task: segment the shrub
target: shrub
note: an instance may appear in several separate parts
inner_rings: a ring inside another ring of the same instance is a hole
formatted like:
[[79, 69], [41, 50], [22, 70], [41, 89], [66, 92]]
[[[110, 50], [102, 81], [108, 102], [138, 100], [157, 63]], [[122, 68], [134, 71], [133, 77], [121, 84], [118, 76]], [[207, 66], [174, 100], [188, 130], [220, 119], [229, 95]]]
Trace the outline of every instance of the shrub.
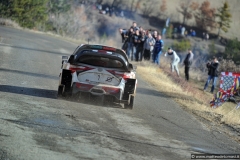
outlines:
[[217, 54], [217, 48], [216, 50], [214, 39], [211, 43], [210, 45], [209, 43], [209, 52], [212, 56], [213, 55]]
[[184, 39], [179, 41], [174, 41], [173, 46], [173, 48], [177, 51], [181, 51], [179, 52], [184, 51], [185, 51], [190, 48], [191, 48], [191, 43], [188, 39]]
[[220, 63], [219, 67], [219, 71], [222, 72], [238, 72], [239, 74], [240, 70], [240, 65], [236, 65], [234, 61], [230, 59], [231, 60], [225, 59], [222, 57], [220, 57], [219, 60], [219, 65]]
[[233, 59], [234, 62], [240, 64], [240, 43], [237, 38], [235, 39], [229, 40], [225, 48], [225, 52], [223, 57], [227, 59]]

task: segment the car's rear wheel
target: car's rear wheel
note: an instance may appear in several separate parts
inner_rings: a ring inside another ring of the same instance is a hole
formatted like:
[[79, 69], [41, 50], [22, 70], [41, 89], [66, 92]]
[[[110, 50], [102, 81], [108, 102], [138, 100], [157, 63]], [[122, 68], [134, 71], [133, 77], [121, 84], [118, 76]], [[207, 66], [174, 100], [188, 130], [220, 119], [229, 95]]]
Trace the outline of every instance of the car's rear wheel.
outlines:
[[58, 92], [57, 96], [60, 97], [62, 96], [63, 90], [63, 86], [59, 86], [58, 88]]
[[127, 109], [133, 109], [134, 105], [134, 96], [131, 95], [130, 98], [130, 103], [128, 104], [124, 104], [124, 108]]

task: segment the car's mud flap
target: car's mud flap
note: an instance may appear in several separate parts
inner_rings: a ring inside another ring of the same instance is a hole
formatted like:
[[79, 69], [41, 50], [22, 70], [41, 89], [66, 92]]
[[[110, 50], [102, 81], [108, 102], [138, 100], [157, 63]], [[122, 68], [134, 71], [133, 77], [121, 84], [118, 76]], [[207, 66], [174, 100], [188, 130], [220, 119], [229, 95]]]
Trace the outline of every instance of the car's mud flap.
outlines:
[[67, 93], [71, 93], [71, 87], [72, 79], [72, 75], [70, 70], [67, 70], [63, 69], [62, 74], [62, 79], [61, 83], [64, 87], [64, 92]]
[[122, 100], [127, 101], [129, 101], [130, 94], [131, 95], [135, 93], [136, 79], [128, 79], [126, 83], [125, 84], [124, 92], [123, 95]]

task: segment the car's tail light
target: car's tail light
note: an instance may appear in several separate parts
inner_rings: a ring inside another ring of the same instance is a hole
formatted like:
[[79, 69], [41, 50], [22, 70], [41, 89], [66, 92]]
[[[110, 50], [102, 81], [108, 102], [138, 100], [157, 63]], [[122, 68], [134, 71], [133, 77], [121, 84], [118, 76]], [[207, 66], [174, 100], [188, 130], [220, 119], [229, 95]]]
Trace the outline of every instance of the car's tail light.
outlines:
[[119, 78], [124, 78], [122, 79], [126, 80], [130, 78], [134, 78], [133, 77], [132, 73], [126, 73], [128, 72], [123, 73], [119, 73], [112, 70], [107, 70], [108, 72]]
[[124, 80], [126, 80], [130, 78], [132, 78], [132, 74], [130, 73], [124, 73], [122, 77], [123, 77]]
[[120, 89], [118, 88], [104, 87], [101, 88], [105, 90], [105, 92], [110, 93], [119, 93], [120, 91]]
[[71, 67], [68, 69], [72, 71], [70, 72], [73, 73], [77, 71], [80, 72], [89, 71], [87, 70], [92, 70], [93, 68], [81, 66], [79, 67]]

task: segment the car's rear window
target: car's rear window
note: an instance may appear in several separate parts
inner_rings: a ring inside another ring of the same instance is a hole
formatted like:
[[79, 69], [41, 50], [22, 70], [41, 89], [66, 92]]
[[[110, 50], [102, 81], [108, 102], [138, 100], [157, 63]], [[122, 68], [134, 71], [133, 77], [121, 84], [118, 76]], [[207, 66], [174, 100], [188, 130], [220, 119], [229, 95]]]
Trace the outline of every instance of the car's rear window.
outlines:
[[123, 63], [121, 61], [114, 59], [104, 57], [96, 56], [88, 55], [84, 55], [80, 57], [77, 62], [79, 63], [83, 63], [84, 64], [96, 66], [110, 68], [122, 68], [123, 70], [124, 66]]

